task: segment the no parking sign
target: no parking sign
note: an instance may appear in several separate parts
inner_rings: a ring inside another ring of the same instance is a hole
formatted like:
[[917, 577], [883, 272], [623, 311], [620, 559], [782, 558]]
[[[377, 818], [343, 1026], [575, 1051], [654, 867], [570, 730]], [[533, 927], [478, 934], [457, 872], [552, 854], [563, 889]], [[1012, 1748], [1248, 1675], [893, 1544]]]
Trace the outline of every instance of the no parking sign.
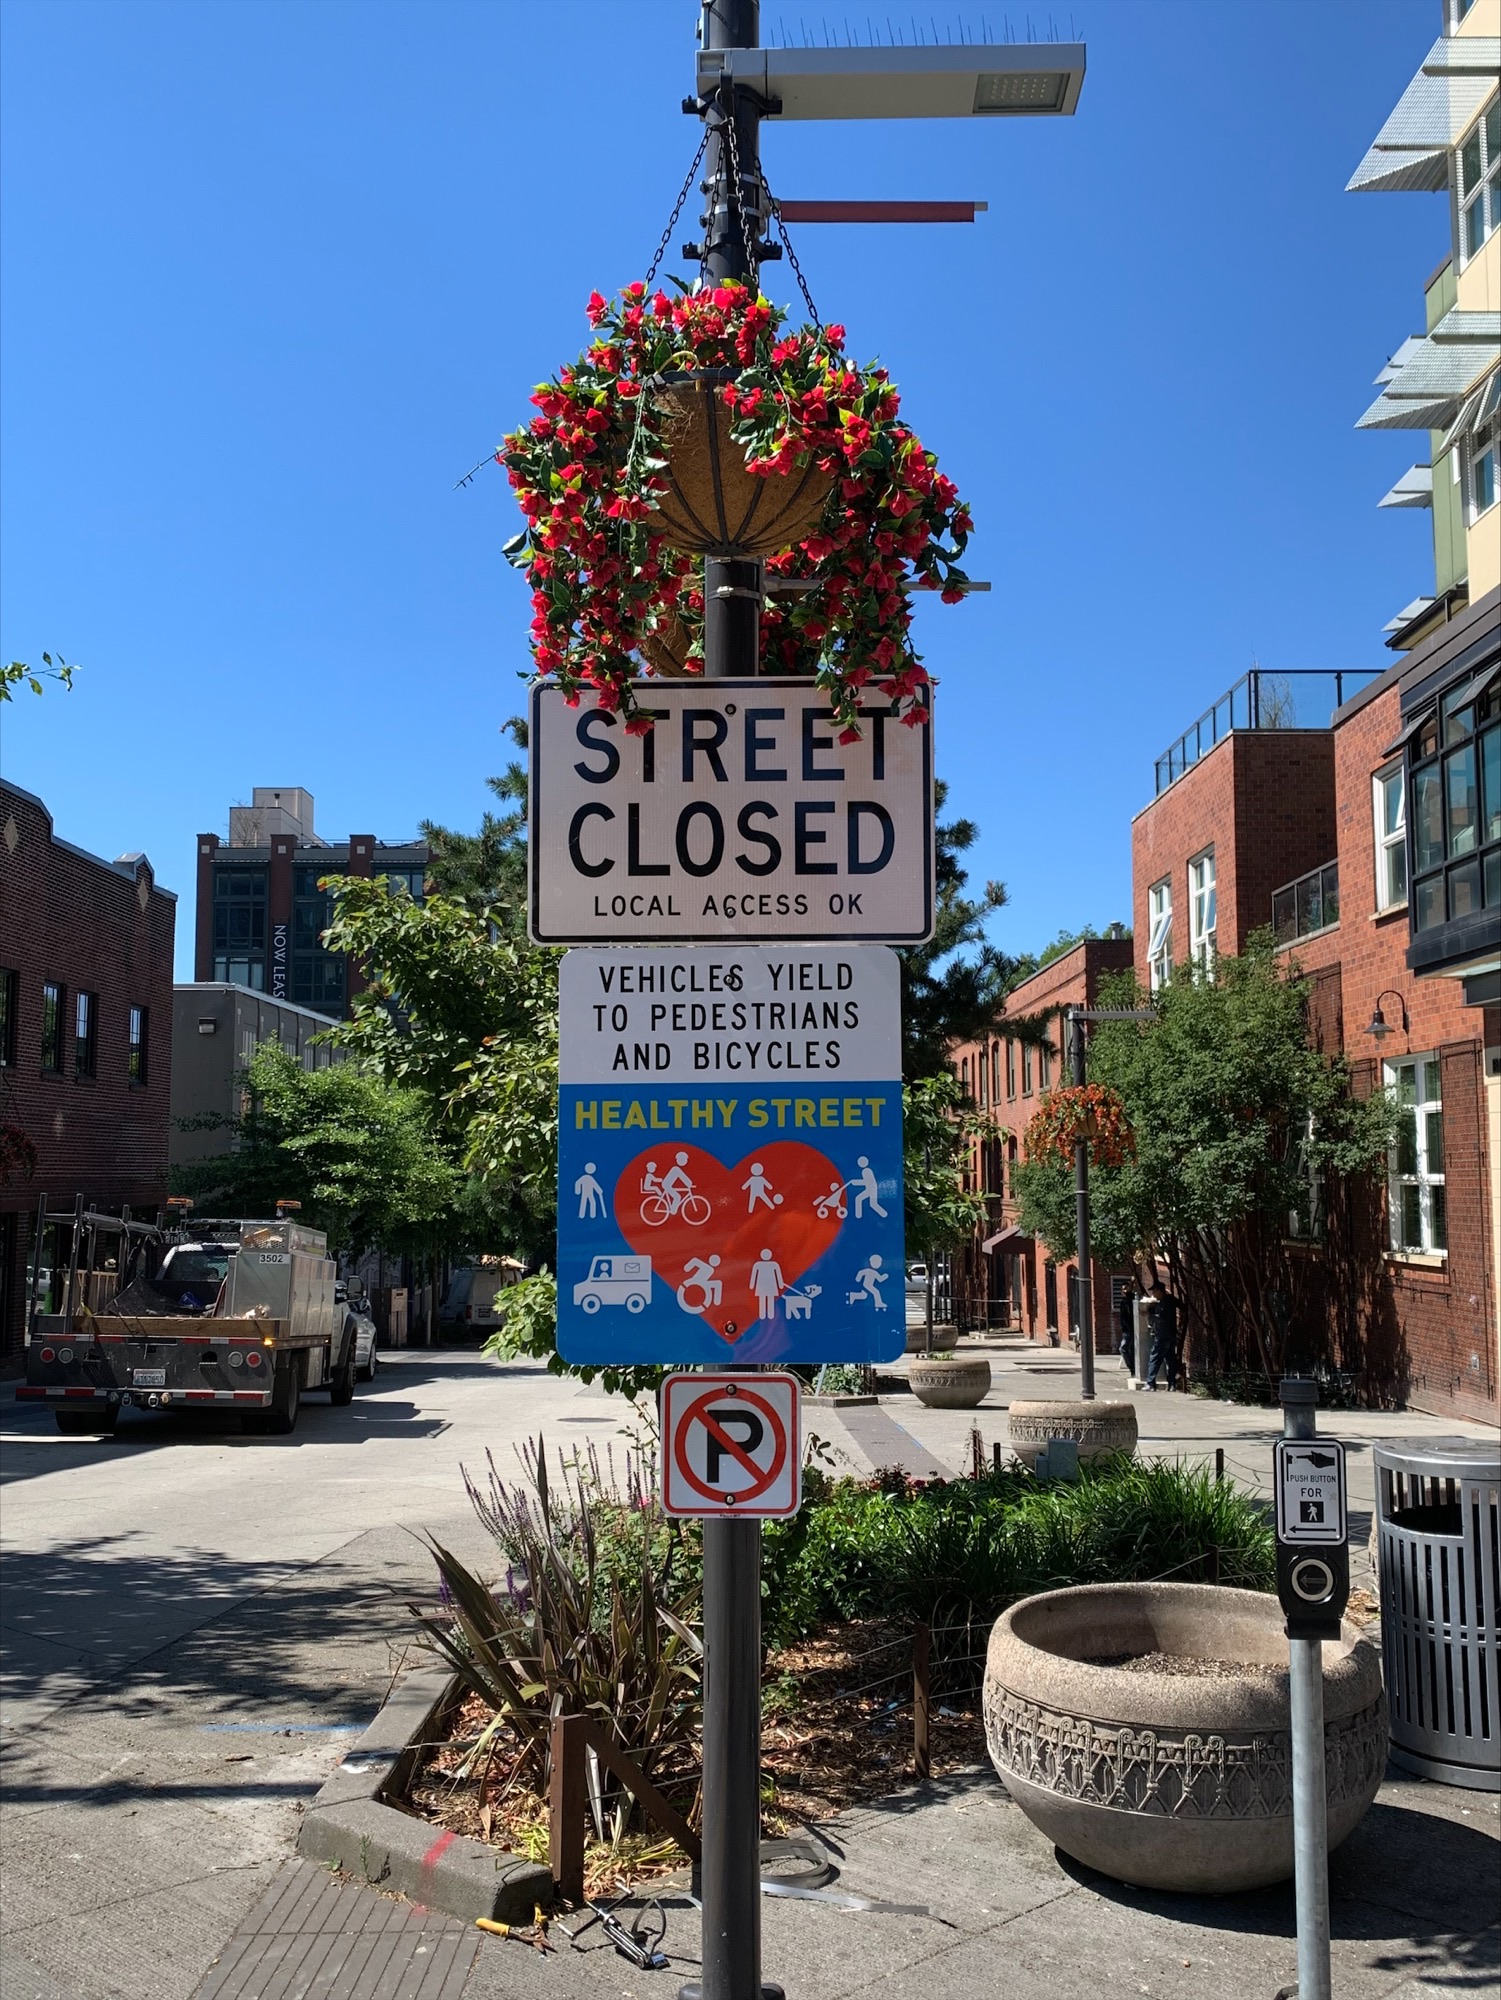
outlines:
[[671, 1515], [698, 1517], [785, 1518], [797, 1513], [801, 1498], [800, 1380], [789, 1372], [765, 1371], [754, 1374], [686, 1373], [668, 1376], [661, 1387], [662, 1480], [664, 1511]]

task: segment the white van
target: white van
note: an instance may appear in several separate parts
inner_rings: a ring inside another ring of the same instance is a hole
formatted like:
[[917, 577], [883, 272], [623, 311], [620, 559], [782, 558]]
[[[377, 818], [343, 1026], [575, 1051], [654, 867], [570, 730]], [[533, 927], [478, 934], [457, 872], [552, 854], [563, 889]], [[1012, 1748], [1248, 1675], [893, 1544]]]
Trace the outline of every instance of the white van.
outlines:
[[504, 1324], [503, 1292], [509, 1273], [499, 1267], [461, 1267], [453, 1272], [448, 1293], [440, 1312], [440, 1319], [454, 1324], [456, 1330], [489, 1334]]

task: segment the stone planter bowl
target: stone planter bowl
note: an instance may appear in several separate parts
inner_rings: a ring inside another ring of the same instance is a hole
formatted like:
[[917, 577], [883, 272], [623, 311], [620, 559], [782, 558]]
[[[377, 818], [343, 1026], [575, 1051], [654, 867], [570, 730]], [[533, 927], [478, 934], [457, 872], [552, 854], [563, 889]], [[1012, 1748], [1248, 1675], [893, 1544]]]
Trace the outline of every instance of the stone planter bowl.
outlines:
[[[935, 1352], [944, 1353], [950, 1352], [957, 1346], [959, 1335], [957, 1325], [950, 1323], [934, 1323], [932, 1344]], [[926, 1352], [927, 1343], [925, 1322], [907, 1326], [905, 1350], [908, 1354], [922, 1354]]]
[[1135, 1406], [1132, 1402], [1065, 1400], [1046, 1401], [1016, 1400], [1009, 1405], [1008, 1422], [1010, 1445], [1017, 1459], [1032, 1467], [1052, 1437], [1077, 1441], [1081, 1462], [1109, 1454], [1135, 1455], [1139, 1433]]
[[991, 1387], [991, 1364], [985, 1357], [933, 1358], [920, 1354], [913, 1357], [908, 1368], [909, 1384], [919, 1401], [930, 1408], [969, 1409], [979, 1405]]
[[[1293, 1872], [1288, 1646], [1276, 1597], [1206, 1585], [1150, 1583], [1077, 1586], [1024, 1599], [1001, 1616], [992, 1631], [983, 1686], [988, 1751], [1009, 1792], [1030, 1820], [1065, 1853], [1116, 1880], [1168, 1891], [1224, 1894], [1287, 1880]], [[1327, 1643], [1323, 1654], [1329, 1846], [1348, 1837], [1377, 1793], [1387, 1760], [1387, 1720], [1378, 1656], [1347, 1621], [1340, 1641]], [[1095, 1660], [1150, 1652], [1274, 1669], [1256, 1675], [1134, 1672]]]

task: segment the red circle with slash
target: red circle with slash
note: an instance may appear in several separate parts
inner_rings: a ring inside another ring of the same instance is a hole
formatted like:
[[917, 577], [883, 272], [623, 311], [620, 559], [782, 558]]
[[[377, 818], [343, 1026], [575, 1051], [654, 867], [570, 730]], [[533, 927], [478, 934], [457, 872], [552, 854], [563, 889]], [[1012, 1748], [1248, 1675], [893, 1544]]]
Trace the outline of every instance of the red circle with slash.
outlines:
[[[675, 1423], [672, 1447], [676, 1469], [691, 1489], [704, 1498], [729, 1507], [754, 1500], [769, 1489], [786, 1468], [788, 1447], [787, 1432], [773, 1404], [747, 1387], [737, 1384], [732, 1391], [723, 1384], [702, 1394], [689, 1404]], [[700, 1423], [717, 1439], [721, 1450], [751, 1474], [753, 1483], [730, 1495], [701, 1481], [688, 1461], [686, 1447], [688, 1432], [694, 1423]], [[766, 1420], [773, 1443], [772, 1461], [764, 1472], [745, 1447], [733, 1440], [708, 1411], [708, 1404], [732, 1397], [753, 1406]]]

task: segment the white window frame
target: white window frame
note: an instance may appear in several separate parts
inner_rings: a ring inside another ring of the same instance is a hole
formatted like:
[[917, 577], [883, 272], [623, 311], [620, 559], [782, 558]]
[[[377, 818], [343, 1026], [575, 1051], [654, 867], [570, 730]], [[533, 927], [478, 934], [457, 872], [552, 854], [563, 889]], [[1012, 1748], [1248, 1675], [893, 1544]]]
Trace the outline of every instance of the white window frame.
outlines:
[[1188, 865], [1190, 924], [1190, 956], [1194, 964], [1207, 971], [1212, 970], [1217, 949], [1217, 880], [1214, 848], [1211, 846], [1192, 858]]
[[[1481, 253], [1487, 241], [1501, 226], [1501, 103], [1492, 99], [1473, 126], [1460, 139], [1454, 152], [1454, 183], [1458, 225], [1456, 235], [1461, 269]], [[1467, 190], [1463, 177], [1463, 154], [1472, 141], [1477, 142], [1480, 164], [1478, 179]], [[1478, 203], [1488, 205], [1481, 212], [1479, 240], [1471, 247], [1468, 241], [1468, 218]]]
[[[1447, 1256], [1447, 1222], [1443, 1143], [1441, 1065], [1436, 1052], [1389, 1059], [1382, 1067], [1386, 1088], [1396, 1096], [1404, 1112], [1411, 1113], [1412, 1169], [1403, 1171], [1401, 1138], [1389, 1154], [1389, 1238], [1392, 1254]], [[1403, 1071], [1411, 1073], [1411, 1097], [1403, 1099]], [[1434, 1144], [1433, 1118], [1437, 1120], [1437, 1148]], [[1434, 1167], [1432, 1155], [1437, 1149], [1439, 1163]]]
[[[1373, 773], [1372, 785], [1376, 910], [1381, 913], [1405, 907], [1408, 901], [1406, 835], [1406, 789], [1404, 765], [1399, 761]], [[1392, 786], [1397, 800], [1397, 823], [1395, 829], [1387, 830], [1386, 804]], [[1400, 894], [1394, 892], [1394, 866], [1400, 857], [1402, 885]]]
[[[1464, 441], [1464, 501], [1467, 524], [1472, 526], [1495, 506], [1501, 494], [1501, 412]], [[1482, 499], [1482, 472], [1489, 496]], [[1497, 201], [1501, 204], [1501, 181], [1497, 181]]]
[[1148, 956], [1150, 990], [1157, 991], [1170, 981], [1172, 969], [1172, 924], [1173, 914], [1171, 880], [1170, 876], [1151, 886], [1148, 893], [1148, 911], [1149, 923]]

